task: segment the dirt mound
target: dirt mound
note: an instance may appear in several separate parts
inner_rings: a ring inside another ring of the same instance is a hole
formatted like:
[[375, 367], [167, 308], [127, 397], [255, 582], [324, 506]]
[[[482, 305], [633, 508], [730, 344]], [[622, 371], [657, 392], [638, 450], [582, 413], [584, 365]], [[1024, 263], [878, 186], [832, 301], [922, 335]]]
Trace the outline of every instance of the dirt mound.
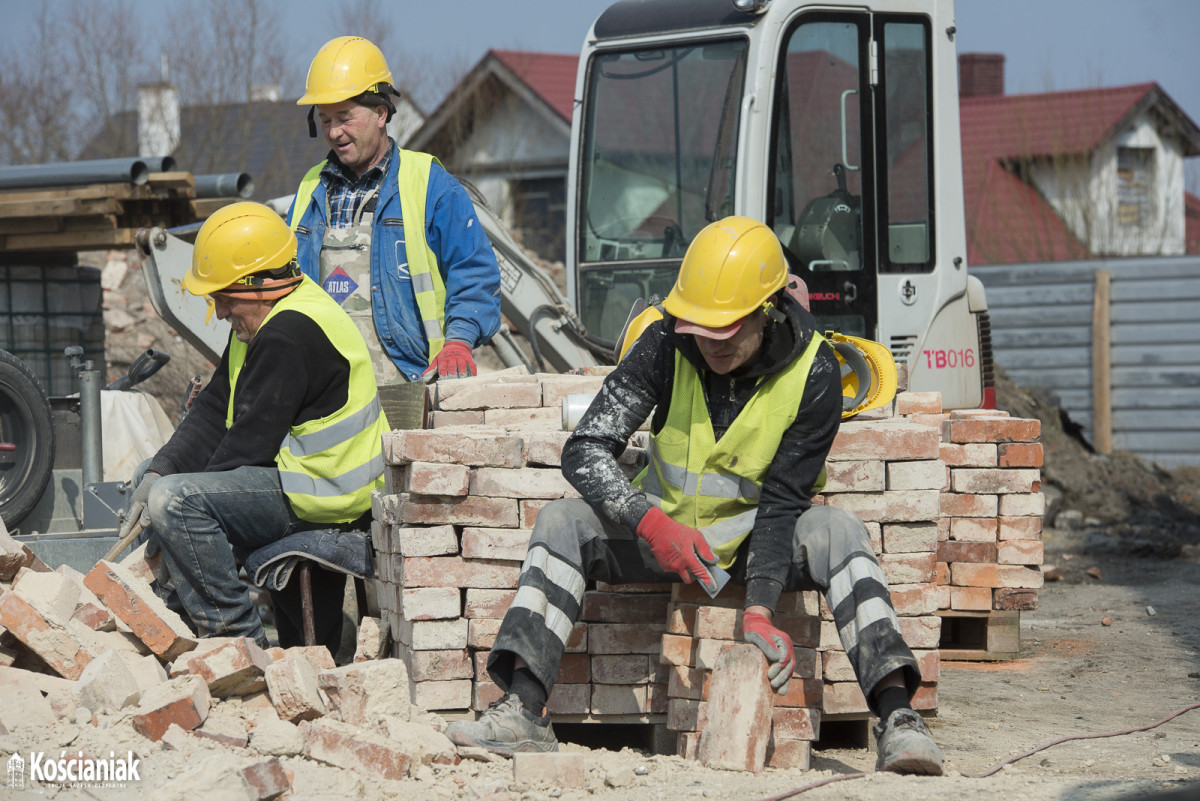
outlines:
[[1178, 556], [1182, 546], [1200, 543], [1200, 469], [1189, 467], [1167, 470], [1146, 459], [1122, 451], [1110, 455], [1096, 454], [1083, 438], [1080, 426], [1073, 422], [1051, 393], [1016, 386], [1001, 368], [996, 369], [997, 406], [1017, 417], [1040, 419], [1044, 453], [1043, 490], [1047, 496], [1047, 525], [1056, 524], [1061, 512], [1072, 512], [1065, 519], [1075, 519], [1103, 532], [1118, 550], [1138, 555]]

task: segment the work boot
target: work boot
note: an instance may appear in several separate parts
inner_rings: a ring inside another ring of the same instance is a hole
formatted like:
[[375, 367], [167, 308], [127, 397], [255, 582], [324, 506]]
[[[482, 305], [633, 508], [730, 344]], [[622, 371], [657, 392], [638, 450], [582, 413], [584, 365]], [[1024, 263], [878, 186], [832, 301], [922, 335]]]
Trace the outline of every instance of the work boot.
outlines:
[[558, 750], [558, 743], [547, 713], [539, 717], [530, 713], [515, 693], [508, 693], [500, 700], [492, 703], [479, 719], [473, 722], [460, 721], [450, 724], [445, 731], [446, 736], [456, 745], [481, 747], [498, 754], [510, 756], [515, 752], [552, 752]]
[[877, 756], [876, 771], [887, 771], [904, 774], [942, 775], [943, 769], [943, 756], [921, 716], [911, 709], [901, 708], [892, 712], [886, 722], [881, 721], [874, 726], [877, 743]]

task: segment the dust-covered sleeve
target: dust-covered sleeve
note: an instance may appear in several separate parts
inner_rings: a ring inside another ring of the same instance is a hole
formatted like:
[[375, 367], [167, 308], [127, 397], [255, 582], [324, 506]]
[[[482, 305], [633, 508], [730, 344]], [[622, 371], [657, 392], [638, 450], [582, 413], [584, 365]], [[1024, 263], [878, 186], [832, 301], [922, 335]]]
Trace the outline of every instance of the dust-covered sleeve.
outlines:
[[645, 495], [630, 482], [616, 460], [624, 452], [630, 436], [641, 426], [664, 396], [672, 377], [674, 348], [668, 340], [662, 320], [647, 328], [613, 371], [606, 378], [601, 389], [577, 425], [564, 447], [562, 458], [562, 470], [565, 477], [587, 502], [610, 519], [634, 530], [651, 506]]
[[842, 396], [838, 363], [830, 347], [822, 346], [810, 370], [796, 420], [786, 432], [764, 479], [754, 526], [751, 532], [747, 565], [747, 589], [746, 606], [761, 605], [773, 610], [786, 581], [792, 560], [792, 543], [794, 527], [799, 516], [811, 506], [812, 490], [818, 479], [841, 422]]

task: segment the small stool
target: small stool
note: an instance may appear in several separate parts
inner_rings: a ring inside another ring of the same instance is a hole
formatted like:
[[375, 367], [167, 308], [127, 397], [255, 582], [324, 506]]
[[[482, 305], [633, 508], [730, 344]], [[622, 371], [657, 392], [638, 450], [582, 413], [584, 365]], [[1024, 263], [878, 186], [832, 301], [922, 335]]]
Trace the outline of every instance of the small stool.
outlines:
[[365, 581], [374, 576], [373, 554], [369, 533], [357, 530], [318, 529], [299, 532], [259, 548], [249, 555], [245, 563], [247, 573], [254, 586], [280, 592], [288, 584], [293, 572], [297, 572], [300, 585], [301, 609], [304, 643], [309, 646], [315, 645], [315, 630], [311, 570], [314, 562], [326, 569], [343, 573], [354, 578], [359, 619], [368, 612]]

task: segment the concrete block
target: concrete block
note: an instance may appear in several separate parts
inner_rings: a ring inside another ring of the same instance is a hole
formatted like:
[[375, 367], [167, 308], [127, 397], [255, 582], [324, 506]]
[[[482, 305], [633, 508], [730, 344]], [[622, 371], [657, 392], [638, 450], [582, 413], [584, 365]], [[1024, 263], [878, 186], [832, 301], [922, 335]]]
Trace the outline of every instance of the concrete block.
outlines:
[[196, 639], [182, 619], [159, 599], [147, 582], [139, 578], [126, 568], [110, 562], [100, 561], [85, 577], [84, 583], [151, 651], [166, 661], [172, 661], [180, 655], [195, 648]]
[[699, 762], [710, 767], [730, 770], [759, 771], [764, 767], [774, 701], [774, 694], [767, 677], [767, 661], [755, 645], [739, 644], [730, 648], [718, 657], [710, 681], [704, 728], [701, 733], [698, 751]]
[[143, 693], [131, 721], [136, 731], [154, 741], [159, 740], [173, 722], [186, 732], [193, 730], [202, 724], [208, 715], [211, 699], [206, 683], [201, 678], [193, 676], [182, 676], [163, 683]]

